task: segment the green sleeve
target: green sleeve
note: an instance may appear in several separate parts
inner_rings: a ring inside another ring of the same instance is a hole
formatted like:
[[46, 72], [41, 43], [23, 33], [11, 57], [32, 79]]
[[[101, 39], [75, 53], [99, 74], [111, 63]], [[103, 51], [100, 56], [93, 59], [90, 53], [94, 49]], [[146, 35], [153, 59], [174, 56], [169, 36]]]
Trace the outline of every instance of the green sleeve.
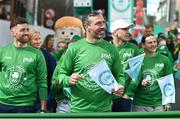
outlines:
[[57, 86], [58, 86], [56, 82], [57, 82], [58, 78], [58, 73], [60, 65], [61, 64], [58, 64], [55, 69], [52, 77], [51, 86], [51, 90], [54, 96], [55, 94], [55, 93], [57, 89], [56, 90]]
[[138, 77], [137, 80], [130, 80], [130, 82], [126, 88], [125, 87], [125, 91], [124, 95], [126, 95], [130, 97], [133, 97], [134, 95], [134, 93], [140, 84], [141, 82], [141, 78], [142, 76], [140, 72]]
[[137, 88], [139, 84], [139, 81], [135, 80], [137, 81], [132, 80], [131, 81], [127, 87], [126, 86], [124, 95], [126, 95], [130, 97], [133, 97], [134, 95], [134, 93]]
[[36, 83], [38, 88], [40, 99], [41, 100], [47, 100], [47, 69], [44, 57], [42, 53], [40, 51], [40, 54], [38, 56], [36, 70], [37, 68], [36, 72], [37, 80], [36, 78]]
[[[138, 86], [139, 80], [135, 81], [130, 78], [128, 74], [125, 73], [126, 78], [125, 91], [124, 95], [128, 95], [130, 97], [134, 96], [133, 95], [133, 93], [136, 87]], [[138, 47], [134, 46], [134, 57], [140, 55], [140, 49]]]
[[74, 64], [73, 65], [74, 61], [74, 58], [75, 52], [74, 52], [72, 47], [68, 47], [68, 48], [63, 58], [63, 59], [60, 69], [58, 77], [59, 81], [63, 88], [64, 87], [68, 87], [69, 85], [70, 75], [72, 74], [73, 70], [74, 66], [73, 68]]
[[115, 51], [115, 57], [114, 61], [112, 65], [112, 72], [114, 76], [118, 83], [124, 86], [125, 84], [125, 79], [122, 67], [122, 64], [121, 64], [119, 56], [118, 51]]
[[61, 86], [57, 84], [58, 80], [57, 82], [58, 78], [58, 75], [60, 67], [60, 64], [58, 64], [55, 69], [52, 77], [51, 88], [52, 94], [55, 95], [56, 95], [57, 92], [56, 92], [59, 88], [63, 88]]
[[52, 94], [55, 98], [57, 100], [59, 100], [65, 98], [65, 97], [62, 86], [61, 85], [59, 82], [58, 78], [59, 72], [61, 66], [60, 62], [56, 67], [53, 74], [51, 86], [51, 90]]

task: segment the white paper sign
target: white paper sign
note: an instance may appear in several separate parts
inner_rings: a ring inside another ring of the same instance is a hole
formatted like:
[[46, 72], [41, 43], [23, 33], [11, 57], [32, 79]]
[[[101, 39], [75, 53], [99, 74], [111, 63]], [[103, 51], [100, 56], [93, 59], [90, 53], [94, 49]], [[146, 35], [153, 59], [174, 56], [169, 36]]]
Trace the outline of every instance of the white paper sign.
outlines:
[[141, 54], [141, 55], [136, 56], [128, 60], [128, 61], [130, 68], [136, 67], [134, 66], [139, 63], [142, 64], [145, 54]]
[[139, 55], [128, 60], [128, 63], [130, 68], [129, 69], [125, 71], [131, 78], [132, 79], [135, 81], [136, 80], [137, 80], [139, 73], [141, 69], [142, 64], [145, 54], [141, 54], [143, 55]]
[[105, 60], [103, 60], [101, 61], [93, 67], [90, 69], [88, 73], [92, 80], [93, 80], [102, 88], [106, 91], [111, 94], [113, 89], [116, 91], [119, 89], [119, 86], [117, 82], [111, 72]]
[[169, 75], [168, 75], [164, 77], [160, 78], [157, 80], [161, 90], [162, 94], [162, 105], [165, 105], [171, 103], [175, 103], [175, 90], [174, 83], [174, 79], [172, 74], [171, 74]]

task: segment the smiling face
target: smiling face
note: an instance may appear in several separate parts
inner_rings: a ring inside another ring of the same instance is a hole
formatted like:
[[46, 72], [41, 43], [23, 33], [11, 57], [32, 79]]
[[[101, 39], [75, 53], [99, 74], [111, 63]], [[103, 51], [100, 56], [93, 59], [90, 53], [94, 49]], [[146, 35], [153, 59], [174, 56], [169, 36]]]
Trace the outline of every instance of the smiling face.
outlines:
[[29, 41], [29, 29], [28, 24], [24, 23], [25, 24], [19, 24], [15, 26], [11, 29], [11, 33], [17, 42], [23, 43], [22, 44], [30, 42]]
[[34, 32], [32, 35], [32, 36], [30, 40], [30, 44], [35, 48], [39, 49], [41, 46], [42, 41], [41, 40], [40, 33], [38, 32]]
[[101, 15], [97, 15], [99, 16], [93, 16], [88, 19], [90, 19], [90, 23], [85, 26], [87, 36], [88, 36], [97, 40], [104, 38], [106, 29], [106, 22], [103, 16]]
[[155, 37], [154, 36], [150, 36], [146, 38], [144, 44], [143, 42], [144, 52], [148, 55], [154, 55], [156, 53], [157, 47], [157, 41]]

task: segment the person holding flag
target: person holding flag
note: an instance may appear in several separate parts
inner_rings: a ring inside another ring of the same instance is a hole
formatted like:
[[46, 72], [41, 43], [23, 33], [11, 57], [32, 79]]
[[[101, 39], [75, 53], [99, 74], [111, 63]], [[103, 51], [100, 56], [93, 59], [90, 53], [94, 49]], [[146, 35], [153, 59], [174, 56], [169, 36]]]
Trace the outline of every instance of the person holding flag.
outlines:
[[[160, 84], [158, 84], [158, 80], [159, 80], [163, 77], [169, 75], [173, 73], [172, 70], [172, 66], [169, 59], [165, 56], [157, 52], [156, 53], [157, 47], [157, 40], [154, 35], [151, 35], [147, 36], [143, 36], [142, 39], [142, 44], [144, 48], [145, 56], [142, 65], [141, 70], [138, 77], [138, 80], [134, 81], [131, 82], [129, 87], [127, 88], [132, 90], [131, 94], [127, 94], [130, 96], [132, 96], [133, 94], [133, 111], [138, 112], [161, 112], [165, 110], [169, 110], [170, 109], [170, 105], [166, 104], [168, 105], [163, 106], [164, 102], [162, 100], [163, 98], [162, 93], [160, 88]], [[173, 80], [173, 78], [168, 78], [168, 80]]]
[[[125, 76], [126, 82], [125, 88], [126, 87], [128, 86], [131, 79], [125, 72], [125, 69], [126, 71], [128, 67], [128, 63], [127, 60], [131, 58], [140, 54], [139, 49], [135, 44], [129, 42], [127, 42], [131, 40], [129, 36], [129, 28], [133, 26], [133, 24], [127, 22], [123, 19], [118, 19], [114, 21], [113, 21], [110, 28], [111, 31], [113, 36], [113, 44], [117, 47], [119, 54], [121, 63], [123, 67], [123, 71]], [[115, 112], [129, 112], [131, 111], [131, 107], [132, 101], [128, 96], [124, 94], [124, 96], [120, 97], [113, 97], [113, 102], [112, 111]]]
[[[76, 42], [69, 46], [64, 56], [59, 72], [58, 79], [62, 87], [71, 87], [71, 112], [82, 112], [80, 113], [89, 112], [107, 112], [111, 111], [112, 103], [112, 95], [107, 92], [94, 81], [89, 75], [89, 70], [101, 61], [105, 60], [111, 72], [102, 72], [98, 80], [101, 79], [103, 85], [107, 85], [111, 84], [112, 78], [110, 77], [112, 73], [118, 84], [120, 88], [112, 90], [112, 94], [117, 96], [121, 96], [124, 92], [124, 87], [125, 83], [124, 74], [123, 74], [117, 49], [109, 42], [104, 40], [103, 37], [105, 36], [106, 26], [106, 22], [104, 18], [102, 10], [96, 10], [83, 16], [82, 20], [84, 28], [86, 33], [86, 37]], [[109, 80], [107, 80], [110, 79], [110, 83]]]

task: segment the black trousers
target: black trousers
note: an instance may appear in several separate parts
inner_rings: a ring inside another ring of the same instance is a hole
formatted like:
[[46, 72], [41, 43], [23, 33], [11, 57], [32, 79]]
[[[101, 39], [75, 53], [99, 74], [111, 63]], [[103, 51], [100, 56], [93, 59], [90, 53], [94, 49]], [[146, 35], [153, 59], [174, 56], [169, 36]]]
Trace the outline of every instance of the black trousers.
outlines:
[[130, 112], [132, 108], [132, 100], [131, 99], [117, 98], [118, 99], [113, 99], [112, 112]]

